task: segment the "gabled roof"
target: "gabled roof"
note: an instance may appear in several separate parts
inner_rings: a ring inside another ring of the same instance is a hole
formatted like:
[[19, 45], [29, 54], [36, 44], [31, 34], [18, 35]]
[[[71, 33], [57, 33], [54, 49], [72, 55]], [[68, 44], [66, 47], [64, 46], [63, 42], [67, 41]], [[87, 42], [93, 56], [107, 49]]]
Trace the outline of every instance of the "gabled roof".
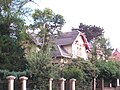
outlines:
[[112, 56], [120, 56], [120, 53], [117, 48], [113, 53]]
[[60, 37], [55, 40], [56, 44], [59, 45], [67, 45], [72, 44], [78, 35], [80, 33], [76, 30], [75, 32], [75, 30], [71, 32], [67, 32], [60, 35]]
[[53, 57], [66, 57], [71, 58], [72, 55], [67, 52], [64, 48], [63, 46], [72, 44], [76, 39], [78, 35], [80, 35], [83, 41], [86, 48], [87, 49], [89, 50], [89, 48], [87, 40], [83, 33], [79, 32], [81, 31], [74, 30], [73, 31], [64, 33], [60, 35], [60, 37], [55, 40], [56, 44], [56, 52], [54, 52]]
[[56, 46], [56, 51], [54, 52], [53, 57], [66, 57], [71, 58], [72, 55], [67, 52], [64, 48], [63, 46], [65, 45], [69, 45], [73, 43], [78, 35], [79, 33], [79, 31], [75, 30], [77, 31], [73, 30], [75, 31], [67, 32], [62, 34], [55, 40]]
[[[72, 55], [66, 51], [64, 47], [62, 46], [69, 45], [73, 44], [73, 43], [76, 39], [78, 35], [80, 35], [83, 41], [86, 48], [87, 49], [89, 50], [89, 48], [86, 37], [85, 38], [84, 34], [77, 30], [74, 30], [70, 32], [63, 33], [58, 37], [54, 40], [56, 45], [56, 50], [57, 51], [53, 52], [53, 57], [66, 57], [71, 58]], [[33, 40], [36, 45], [41, 46], [42, 45], [41, 40], [42, 39], [35, 34], [33, 33], [29, 34], [33, 37]]]
[[112, 55], [112, 59], [116, 61], [120, 61], [120, 53], [118, 49], [116, 47], [116, 49], [113, 53]]
[[64, 57], [71, 58], [72, 55], [67, 52], [64, 48], [64, 47], [57, 45], [56, 46], [56, 50], [53, 54], [53, 57]]

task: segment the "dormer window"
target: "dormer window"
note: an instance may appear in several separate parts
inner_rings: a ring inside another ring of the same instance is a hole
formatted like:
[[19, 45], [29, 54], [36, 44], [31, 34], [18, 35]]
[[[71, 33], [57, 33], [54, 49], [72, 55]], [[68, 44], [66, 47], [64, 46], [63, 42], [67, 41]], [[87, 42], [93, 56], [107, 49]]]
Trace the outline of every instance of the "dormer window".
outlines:
[[78, 40], [76, 40], [75, 43], [76, 45], [78, 42]]
[[78, 40], [75, 41], [78, 42]]

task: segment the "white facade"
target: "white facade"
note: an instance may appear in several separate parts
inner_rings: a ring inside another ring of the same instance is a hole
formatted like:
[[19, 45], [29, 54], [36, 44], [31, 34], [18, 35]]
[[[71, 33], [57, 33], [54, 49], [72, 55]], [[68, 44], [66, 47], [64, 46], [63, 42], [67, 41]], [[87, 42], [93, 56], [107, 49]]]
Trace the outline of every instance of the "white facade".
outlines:
[[85, 59], [86, 60], [87, 59], [87, 55], [86, 48], [82, 39], [80, 35], [81, 34], [79, 34], [76, 39], [72, 45], [72, 54], [73, 56], [71, 57], [75, 58], [80, 57]]

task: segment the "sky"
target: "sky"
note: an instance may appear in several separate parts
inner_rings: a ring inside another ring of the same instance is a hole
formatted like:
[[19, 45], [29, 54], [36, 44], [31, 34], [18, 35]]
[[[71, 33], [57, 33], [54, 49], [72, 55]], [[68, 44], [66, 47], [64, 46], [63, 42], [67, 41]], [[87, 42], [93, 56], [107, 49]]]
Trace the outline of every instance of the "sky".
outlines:
[[120, 51], [120, 40], [119, 42], [120, 34], [120, 0], [34, 0], [37, 4], [32, 3], [28, 3], [28, 6], [34, 9], [37, 8], [41, 9], [42, 11], [45, 8], [49, 8], [53, 10], [56, 14], [60, 14], [63, 15], [64, 19], [65, 19], [66, 23], [62, 29], [62, 31], [68, 32], [71, 31], [72, 27], [74, 28], [78, 28], [79, 24], [82, 23], [88, 25], [94, 25], [98, 26], [103, 27], [103, 28], [105, 32], [105, 37], [110, 39], [110, 42], [113, 48], [118, 48]]

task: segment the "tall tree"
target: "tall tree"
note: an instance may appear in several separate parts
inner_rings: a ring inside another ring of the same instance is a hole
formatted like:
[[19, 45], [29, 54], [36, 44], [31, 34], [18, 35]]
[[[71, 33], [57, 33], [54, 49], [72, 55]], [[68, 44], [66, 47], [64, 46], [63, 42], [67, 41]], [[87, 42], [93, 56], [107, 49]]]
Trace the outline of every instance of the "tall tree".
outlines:
[[30, 26], [33, 28], [31, 29], [37, 30], [40, 32], [36, 35], [40, 37], [40, 39], [41, 47], [45, 49], [47, 45], [48, 46], [51, 47], [54, 45], [52, 44], [53, 45], [49, 44], [52, 43], [53, 39], [56, 33], [56, 36], [60, 31], [65, 22], [65, 21], [62, 15], [56, 14], [50, 9], [47, 8], [42, 11], [37, 9], [36, 11], [35, 9], [35, 14], [34, 12], [32, 16], [34, 20], [34, 24]]
[[20, 38], [20, 32], [25, 29], [25, 23], [23, 19], [20, 18], [22, 17], [20, 16], [25, 15], [26, 9], [23, 9], [24, 4], [28, 2], [21, 0], [1, 0], [0, 3], [0, 69], [6, 69], [12, 71], [21, 71], [27, 68], [26, 67], [27, 62], [24, 56], [24, 50], [21, 45]]
[[86, 36], [88, 41], [89, 42], [95, 38], [96, 38], [104, 34], [104, 29], [100, 27], [98, 27], [94, 25], [95, 26], [89, 25], [85, 25], [87, 24], [80, 23], [79, 28], [75, 30], [78, 30], [84, 33], [85, 33]]
[[39, 42], [34, 42], [38, 45], [39, 49], [38, 52], [35, 52], [29, 61], [30, 68], [31, 72], [32, 75], [33, 73], [33, 79], [36, 83], [37, 87], [35, 88], [42, 90], [47, 90], [48, 88], [48, 81], [51, 76], [51, 75], [53, 72], [54, 71], [53, 68], [51, 61], [52, 59], [51, 53], [53, 50], [54, 44], [53, 40], [54, 36], [58, 34], [58, 33], [61, 29], [65, 22], [65, 21], [62, 15], [56, 14], [50, 9], [47, 8], [42, 11], [37, 9], [32, 15], [32, 16], [34, 20], [34, 24], [30, 25], [30, 29], [32, 29], [34, 31], [38, 30], [38, 32], [34, 37], [33, 35], [33, 40], [38, 39]]
[[92, 43], [91, 53], [92, 55], [92, 59], [96, 60], [99, 59], [105, 60], [109, 60], [110, 55], [111, 56], [113, 49], [110, 44], [109, 39], [107, 39], [102, 36], [98, 37], [97, 38], [93, 40], [94, 41], [90, 43]]

